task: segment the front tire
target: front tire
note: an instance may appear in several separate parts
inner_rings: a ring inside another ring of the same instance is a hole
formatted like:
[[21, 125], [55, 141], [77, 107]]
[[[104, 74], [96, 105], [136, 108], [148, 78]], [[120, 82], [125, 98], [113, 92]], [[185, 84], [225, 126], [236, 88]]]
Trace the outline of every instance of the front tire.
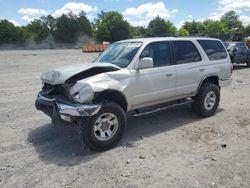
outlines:
[[220, 91], [219, 87], [215, 84], [211, 83], [203, 83], [198, 94], [194, 99], [194, 101], [192, 107], [195, 113], [203, 117], [208, 117], [213, 115], [216, 111], [218, 107], [220, 100]]
[[87, 118], [83, 118], [80, 122], [80, 124], [82, 132], [83, 139], [86, 144], [90, 149], [98, 151], [101, 151], [110, 149], [116, 145], [121, 139], [124, 132], [124, 130], [126, 126], [126, 115], [123, 109], [117, 104], [111, 101], [104, 101], [102, 107], [100, 110], [95, 116]]

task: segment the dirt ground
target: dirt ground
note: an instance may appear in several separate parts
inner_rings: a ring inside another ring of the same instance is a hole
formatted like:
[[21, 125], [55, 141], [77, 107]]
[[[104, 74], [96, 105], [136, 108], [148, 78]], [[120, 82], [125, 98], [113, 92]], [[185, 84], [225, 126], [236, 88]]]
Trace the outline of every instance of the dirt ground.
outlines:
[[34, 51], [0, 51], [0, 176], [0, 187], [13, 188], [26, 187], [117, 187], [181, 187], [186, 188], [215, 187], [250, 187], [250, 69], [239, 67], [233, 73], [234, 77], [232, 85], [222, 89], [221, 94], [221, 102], [217, 114], [210, 118], [202, 119], [193, 114], [189, 105], [185, 105], [142, 117], [129, 117], [128, 122], [128, 127], [123, 139], [117, 147], [111, 150], [99, 153], [89, 151], [84, 145], [79, 137], [75, 127], [71, 126], [54, 127], [47, 116], [35, 109], [34, 104], [37, 93], [41, 87], [40, 75], [47, 69], [64, 65], [84, 62], [95, 58], [98, 54], [84, 54], [79, 50], [38, 50]]

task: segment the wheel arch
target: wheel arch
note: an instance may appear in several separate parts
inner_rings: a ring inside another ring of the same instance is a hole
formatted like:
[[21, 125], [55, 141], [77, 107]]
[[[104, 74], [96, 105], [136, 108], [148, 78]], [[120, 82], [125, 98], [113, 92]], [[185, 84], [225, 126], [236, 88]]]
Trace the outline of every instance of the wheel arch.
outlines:
[[128, 107], [128, 104], [125, 96], [120, 91], [109, 89], [99, 92], [95, 93], [94, 99], [93, 100], [94, 102], [98, 102], [104, 100], [109, 100], [114, 102], [121, 106], [124, 111], [126, 112]]
[[213, 83], [219, 87], [220, 89], [219, 81], [219, 77], [216, 75], [208, 75], [210, 76], [205, 76], [200, 82], [198, 88], [196, 92], [196, 96], [198, 94], [203, 83]]

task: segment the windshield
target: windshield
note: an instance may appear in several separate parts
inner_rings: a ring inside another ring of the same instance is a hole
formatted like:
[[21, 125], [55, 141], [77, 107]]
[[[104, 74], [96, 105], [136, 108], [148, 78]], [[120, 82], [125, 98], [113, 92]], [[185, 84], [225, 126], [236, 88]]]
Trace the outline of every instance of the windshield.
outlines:
[[231, 43], [225, 42], [227, 43], [224, 43], [226, 48], [228, 49], [226, 50], [230, 50], [230, 51], [234, 49], [235, 45], [235, 43]]
[[97, 63], [111, 63], [118, 66], [123, 68], [128, 66], [129, 64], [132, 60], [135, 55], [142, 44], [142, 42], [123, 42], [121, 43], [115, 43], [113, 44], [100, 55], [95, 61]]

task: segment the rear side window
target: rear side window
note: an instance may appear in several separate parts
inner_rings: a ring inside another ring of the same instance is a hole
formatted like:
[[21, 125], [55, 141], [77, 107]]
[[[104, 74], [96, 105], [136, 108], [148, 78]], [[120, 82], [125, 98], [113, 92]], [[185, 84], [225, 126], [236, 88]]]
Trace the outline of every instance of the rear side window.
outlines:
[[197, 40], [198, 42], [202, 47], [207, 55], [210, 61], [211, 60], [218, 60], [227, 58], [227, 53], [224, 47], [220, 41], [214, 40]]
[[242, 51], [247, 50], [247, 47], [245, 43], [236, 43], [236, 48], [237, 46], [238, 50]]
[[176, 60], [176, 64], [181, 64], [197, 62], [201, 61], [201, 57], [197, 49], [192, 42], [188, 41], [173, 41], [175, 56]]

